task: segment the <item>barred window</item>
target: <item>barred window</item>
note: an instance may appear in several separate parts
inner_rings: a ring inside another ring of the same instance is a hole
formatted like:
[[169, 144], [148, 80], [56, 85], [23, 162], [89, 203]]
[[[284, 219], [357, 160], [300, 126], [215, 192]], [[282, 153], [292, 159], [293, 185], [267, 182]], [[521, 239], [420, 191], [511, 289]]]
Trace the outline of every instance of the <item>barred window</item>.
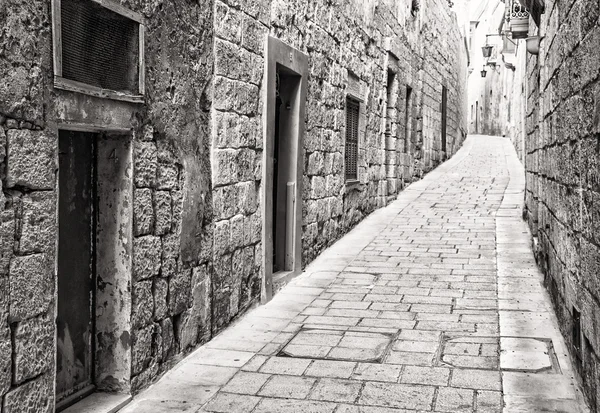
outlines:
[[352, 98], [348, 97], [346, 100], [346, 131], [345, 154], [345, 170], [346, 180], [356, 180], [357, 178], [358, 139], [359, 119], [359, 114], [360, 102]]
[[119, 3], [112, 0], [52, 0], [53, 14], [53, 30], [55, 87], [98, 96], [125, 100], [129, 97], [139, 99], [144, 93], [144, 33], [143, 16], [126, 8]]
[[129, 91], [136, 93], [138, 89], [138, 43], [139, 39], [138, 28], [140, 24], [90, 1], [62, 0], [61, 7], [62, 19], [63, 77], [98, 87], [115, 90]]

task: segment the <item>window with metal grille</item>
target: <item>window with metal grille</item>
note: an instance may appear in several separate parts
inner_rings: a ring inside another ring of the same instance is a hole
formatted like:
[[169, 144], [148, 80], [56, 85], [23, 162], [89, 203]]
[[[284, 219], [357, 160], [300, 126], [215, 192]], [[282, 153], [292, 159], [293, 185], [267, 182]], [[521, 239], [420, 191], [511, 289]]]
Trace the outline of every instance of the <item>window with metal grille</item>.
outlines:
[[109, 0], [53, 0], [53, 25], [55, 53], [55, 86], [72, 90], [92, 93], [104, 97], [115, 97], [104, 91], [115, 91], [117, 96], [128, 95], [137, 96], [143, 94], [143, 47], [144, 29], [141, 16]]
[[360, 102], [352, 98], [348, 97], [346, 100], [346, 131], [345, 154], [345, 170], [346, 180], [357, 180], [358, 145], [359, 115], [360, 109]]

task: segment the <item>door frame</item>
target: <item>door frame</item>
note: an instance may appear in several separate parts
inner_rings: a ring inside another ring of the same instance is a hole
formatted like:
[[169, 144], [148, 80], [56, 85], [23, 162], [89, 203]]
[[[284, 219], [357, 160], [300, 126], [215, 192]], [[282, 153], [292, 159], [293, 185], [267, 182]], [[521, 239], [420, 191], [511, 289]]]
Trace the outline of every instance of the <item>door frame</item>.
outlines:
[[[132, 368], [132, 351], [130, 342], [123, 341], [123, 337], [130, 337], [132, 332], [131, 323], [131, 302], [133, 255], [133, 157], [134, 135], [132, 128], [115, 124], [89, 123], [61, 119], [52, 125], [57, 140], [60, 131], [95, 133], [95, 194], [94, 207], [95, 233], [93, 234], [95, 247], [94, 262], [94, 292], [93, 315], [94, 337], [92, 345], [94, 365], [92, 369], [93, 375], [94, 392], [108, 392], [129, 394]], [[68, 397], [54, 407], [64, 409], [87, 396], [79, 397]], [[99, 347], [95, 337], [100, 334], [106, 339], [104, 346]], [[112, 203], [114, 210], [102, 212], [102, 206], [106, 203]], [[105, 281], [106, 287], [99, 291], [97, 282], [99, 277]], [[119, 179], [103, 178], [103, 174], [113, 175], [118, 174]], [[57, 183], [57, 209], [61, 189]], [[55, 259], [55, 273], [58, 278], [58, 261]], [[102, 302], [108, 303], [103, 308], [99, 308]]]
[[298, 95], [298, 118], [296, 134], [296, 140], [292, 149], [296, 151], [294, 158], [296, 165], [296, 179], [294, 195], [293, 246], [293, 261], [292, 270], [287, 272], [286, 277], [292, 277], [300, 273], [301, 269], [302, 247], [302, 190], [303, 168], [303, 138], [305, 126], [305, 106], [307, 90], [308, 64], [308, 56], [300, 51], [284, 43], [278, 39], [267, 35], [265, 45], [265, 79], [263, 91], [264, 103], [263, 129], [264, 143], [262, 162], [262, 214], [263, 218], [262, 237], [262, 261], [263, 273], [261, 291], [261, 302], [268, 302], [273, 296], [273, 247], [272, 230], [273, 220], [272, 213], [273, 173], [275, 126], [275, 114], [277, 65], [281, 66], [301, 77]]

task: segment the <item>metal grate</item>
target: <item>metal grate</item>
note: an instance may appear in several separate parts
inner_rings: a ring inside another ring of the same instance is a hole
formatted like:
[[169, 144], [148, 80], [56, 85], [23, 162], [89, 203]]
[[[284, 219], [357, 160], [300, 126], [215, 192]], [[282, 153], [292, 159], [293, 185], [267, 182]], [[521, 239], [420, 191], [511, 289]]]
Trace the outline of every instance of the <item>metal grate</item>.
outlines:
[[139, 52], [139, 26], [137, 22], [103, 7], [90, 0], [61, 0], [62, 69], [62, 74], [64, 78], [107, 89], [138, 94]]
[[346, 103], [346, 132], [345, 155], [345, 167], [346, 179], [357, 179], [358, 140], [359, 114], [360, 103], [356, 100], [351, 98], [347, 98]]

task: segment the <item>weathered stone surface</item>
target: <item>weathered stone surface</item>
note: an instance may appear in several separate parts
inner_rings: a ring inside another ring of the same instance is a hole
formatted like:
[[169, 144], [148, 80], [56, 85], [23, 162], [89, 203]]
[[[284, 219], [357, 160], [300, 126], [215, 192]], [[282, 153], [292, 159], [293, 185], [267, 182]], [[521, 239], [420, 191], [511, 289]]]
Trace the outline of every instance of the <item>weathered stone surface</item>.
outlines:
[[159, 370], [159, 364], [156, 362], [152, 362], [146, 369], [139, 374], [135, 376], [131, 379], [131, 385], [132, 391], [136, 392], [145, 387], [149, 386], [157, 375]]
[[154, 187], [156, 184], [158, 160], [157, 157], [157, 149], [154, 142], [135, 142], [134, 147], [134, 182], [137, 187]]
[[7, 133], [7, 139], [8, 147], [6, 161], [6, 187], [11, 188], [17, 186], [26, 187], [30, 189], [53, 189], [55, 185], [56, 155], [56, 139], [51, 133], [38, 131], [10, 129]]
[[[242, 46], [249, 50], [253, 51], [255, 53], [261, 53], [263, 49], [263, 40], [268, 30], [263, 23], [251, 18], [247, 17], [244, 20], [243, 31]], [[261, 6], [266, 8], [266, 5]]]
[[239, 44], [241, 43], [242, 35], [242, 28], [243, 14], [238, 10], [231, 8], [219, 1], [216, 2], [215, 19], [215, 36], [222, 38], [234, 43]]
[[206, 265], [192, 269], [192, 282], [191, 286], [192, 290], [192, 304], [190, 308], [181, 315], [178, 335], [180, 338], [180, 346], [183, 349], [193, 346], [210, 338], [211, 327], [210, 320], [211, 298], [210, 277]]
[[46, 413], [50, 413], [54, 411], [53, 374], [48, 373], [11, 390], [4, 397], [3, 411], [13, 413], [28, 413], [33, 412]]
[[154, 311], [154, 305], [152, 289], [153, 281], [149, 280], [145, 281], [141, 281], [134, 284], [132, 297], [132, 326], [136, 329], [146, 326], [151, 322]]
[[158, 275], [161, 267], [161, 238], [149, 235], [133, 239], [133, 270], [134, 280], [137, 281], [149, 278]]
[[177, 165], [169, 163], [159, 162], [157, 170], [157, 189], [163, 190], [167, 190], [174, 189], [178, 187], [179, 177], [179, 169]]
[[172, 321], [169, 317], [160, 322], [162, 337], [162, 359], [165, 360], [169, 359], [177, 350], [176, 346], [173, 325]]
[[155, 229], [155, 235], [163, 235], [171, 231], [171, 226], [172, 211], [171, 206], [171, 197], [170, 192], [166, 191], [155, 191], [154, 196], [154, 209], [156, 218]]
[[14, 379], [17, 384], [49, 370], [54, 359], [54, 323], [46, 316], [42, 316], [19, 322], [14, 331]]
[[215, 77], [215, 93], [214, 108], [223, 111], [230, 111], [249, 116], [253, 116], [257, 113], [259, 89], [256, 85], [229, 79], [219, 76]]
[[214, 185], [223, 185], [236, 183], [246, 181], [254, 180], [254, 166], [255, 152], [251, 149], [243, 148], [238, 150], [230, 149], [216, 149], [213, 153], [213, 169]]
[[50, 304], [52, 300], [54, 288], [54, 282], [52, 276], [52, 263], [45, 254], [35, 254], [22, 257], [13, 257], [10, 263], [9, 275], [10, 277], [10, 319], [13, 321], [18, 321], [33, 317], [48, 310]]
[[134, 201], [133, 205], [134, 221], [134, 236], [139, 236], [151, 234], [153, 230], [155, 221], [152, 196], [152, 190], [148, 188], [134, 189]]
[[0, 96], [4, 96], [0, 104], [0, 112], [6, 115], [30, 121], [39, 121], [43, 116], [45, 110], [44, 105], [46, 96], [44, 89], [46, 77], [44, 60], [49, 58], [51, 47], [49, 33], [43, 29], [48, 22], [47, 11], [41, 4], [34, 4], [24, 8], [22, 2], [11, 0], [3, 3], [3, 22], [6, 29], [0, 44], [0, 49], [4, 50], [4, 58], [0, 64], [0, 71], [3, 75], [3, 81], [0, 87]]
[[10, 209], [0, 212], [0, 276], [7, 276], [8, 274], [10, 261], [14, 253], [15, 235], [15, 223], [14, 210]]
[[4, 327], [0, 334], [0, 395], [4, 395], [10, 389], [12, 380], [12, 351], [11, 334], [8, 327]]
[[256, 139], [260, 136], [261, 130], [260, 118], [243, 116], [236, 113], [215, 111], [214, 115], [213, 132], [215, 146], [219, 148], [232, 148], [253, 147], [257, 144]]
[[263, 58], [257, 55], [235, 45], [229, 42], [218, 40], [215, 41], [215, 74], [224, 76], [228, 78], [259, 85], [263, 72]]
[[168, 281], [163, 278], [155, 278], [154, 281], [153, 291], [154, 301], [154, 316], [155, 320], [161, 320], [168, 316], [168, 306], [167, 302], [168, 292]]
[[184, 270], [169, 278], [169, 290], [168, 297], [169, 311], [172, 316], [180, 313], [187, 309], [189, 305], [191, 290], [191, 270]]
[[138, 374], [146, 368], [150, 364], [152, 357], [152, 352], [153, 336], [155, 327], [153, 324], [136, 331], [133, 338], [132, 353], [132, 374]]
[[39, 253], [41, 252], [50, 253], [54, 250], [56, 234], [56, 199], [54, 193], [50, 192], [34, 192], [23, 197], [22, 205], [21, 231], [18, 252], [22, 254]]

